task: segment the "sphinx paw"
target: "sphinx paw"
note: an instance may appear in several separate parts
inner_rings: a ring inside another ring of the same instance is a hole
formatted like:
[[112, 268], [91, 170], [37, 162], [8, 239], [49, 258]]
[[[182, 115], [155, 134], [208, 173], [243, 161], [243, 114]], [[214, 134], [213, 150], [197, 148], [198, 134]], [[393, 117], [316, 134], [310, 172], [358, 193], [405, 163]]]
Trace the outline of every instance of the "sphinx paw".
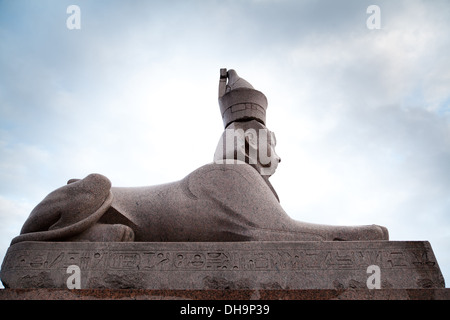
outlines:
[[67, 241], [75, 241], [100, 242], [134, 242], [134, 231], [130, 227], [120, 224], [104, 224], [96, 223], [91, 227], [83, 232], [66, 240]]

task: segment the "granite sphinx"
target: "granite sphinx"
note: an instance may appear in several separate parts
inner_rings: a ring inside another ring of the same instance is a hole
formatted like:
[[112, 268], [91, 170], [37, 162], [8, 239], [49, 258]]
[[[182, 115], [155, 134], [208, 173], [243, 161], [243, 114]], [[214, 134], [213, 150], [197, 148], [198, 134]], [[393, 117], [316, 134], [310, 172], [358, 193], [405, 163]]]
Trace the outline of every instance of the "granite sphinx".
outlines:
[[224, 128], [213, 157], [213, 162], [200, 167], [178, 181], [146, 187], [114, 187], [108, 178], [100, 174], [91, 174], [82, 179], [72, 179], [65, 185], [48, 194], [32, 211], [23, 226], [20, 234], [12, 240], [0, 269], [0, 279], [7, 289], [39, 288], [98, 289], [97, 293], [104, 289], [195, 290], [256, 290], [289, 289], [289, 291], [308, 289], [414, 289], [445, 288], [445, 282], [430, 244], [426, 241], [388, 241], [388, 229], [377, 225], [353, 226], [338, 226], [309, 223], [292, 219], [282, 208], [278, 196], [269, 180], [276, 170], [281, 160], [276, 151], [276, 136], [266, 126], [267, 97], [232, 70], [221, 69], [219, 81], [219, 106]]
[[266, 110], [268, 105], [266, 96], [232, 70], [221, 69], [219, 83], [219, 105], [224, 126], [224, 130], [214, 154], [214, 161], [195, 170], [181, 180], [165, 184], [145, 187], [113, 187], [110, 180], [101, 174], [91, 174], [83, 179], [72, 179], [65, 185], [53, 191], [34, 208], [25, 222], [19, 235], [13, 239], [11, 244], [27, 241], [38, 241], [145, 242], [218, 242], [241, 241], [367, 241], [388, 240], [388, 229], [377, 225], [355, 226], [335, 226], [309, 223], [293, 220], [283, 209], [269, 179], [282, 159], [275, 153], [276, 137], [266, 126]]

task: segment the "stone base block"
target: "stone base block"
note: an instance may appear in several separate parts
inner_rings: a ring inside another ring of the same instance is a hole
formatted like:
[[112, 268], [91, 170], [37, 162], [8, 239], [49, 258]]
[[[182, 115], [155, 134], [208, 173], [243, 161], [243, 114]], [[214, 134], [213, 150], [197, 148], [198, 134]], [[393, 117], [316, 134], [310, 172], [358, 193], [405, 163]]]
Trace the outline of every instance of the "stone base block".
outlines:
[[0, 289], [0, 300], [102, 300], [150, 300], [154, 301], [169, 300], [200, 300], [221, 301], [232, 300], [236, 301], [243, 300], [283, 301], [312, 300], [450, 300], [450, 289], [446, 288], [440, 289], [381, 289], [377, 290], [361, 289], [346, 289], [342, 290], [334, 289], [279, 290], [158, 290], [136, 289], [82, 289], [78, 290], [60, 289]]
[[378, 283], [380, 289], [402, 289], [445, 288], [444, 280], [429, 242], [423, 241], [352, 241], [348, 242], [206, 242], [198, 243], [160, 242], [156, 243], [134, 242], [127, 243], [61, 242], [23, 242], [10, 246], [2, 264], [0, 276], [5, 288], [65, 288], [69, 285], [78, 285], [82, 289], [136, 289], [159, 290], [277, 290], [322, 289], [344, 290], [349, 289], [365, 289]]

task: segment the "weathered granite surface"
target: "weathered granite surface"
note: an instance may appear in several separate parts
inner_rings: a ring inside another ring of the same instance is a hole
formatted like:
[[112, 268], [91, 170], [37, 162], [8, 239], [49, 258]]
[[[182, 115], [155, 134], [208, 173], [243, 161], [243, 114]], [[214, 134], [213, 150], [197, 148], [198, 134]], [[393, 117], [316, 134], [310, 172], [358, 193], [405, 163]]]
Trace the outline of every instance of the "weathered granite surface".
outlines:
[[450, 289], [381, 289], [377, 290], [359, 289], [316, 289], [294, 290], [177, 290], [159, 290], [137, 289], [81, 289], [77, 290], [61, 289], [6, 289], [0, 290], [0, 300], [266, 300], [264, 301], [273, 300], [450, 300]]
[[112, 242], [99, 243], [79, 242], [21, 242], [10, 247], [3, 262], [0, 276], [5, 288], [67, 288], [68, 267], [74, 265], [80, 268], [80, 289], [106, 288], [113, 289], [204, 290], [311, 289], [367, 289], [367, 282], [370, 275], [367, 271], [368, 266], [374, 265], [380, 267], [380, 289], [402, 289], [445, 288], [444, 280], [430, 245], [427, 241], [406, 241], [292, 242], [279, 242], [220, 242], [184, 243], [170, 242], [162, 243], [130, 242], [126, 243]]

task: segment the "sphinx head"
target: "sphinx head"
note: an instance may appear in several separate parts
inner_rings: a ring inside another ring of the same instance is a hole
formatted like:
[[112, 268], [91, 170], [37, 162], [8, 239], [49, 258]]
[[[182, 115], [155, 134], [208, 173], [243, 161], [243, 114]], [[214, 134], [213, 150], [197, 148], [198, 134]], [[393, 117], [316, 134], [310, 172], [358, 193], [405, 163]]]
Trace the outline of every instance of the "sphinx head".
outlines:
[[275, 134], [266, 128], [263, 124], [256, 120], [251, 120], [241, 122], [237, 121], [230, 124], [224, 131], [217, 146], [214, 158], [214, 162], [219, 163], [230, 163], [241, 164], [245, 163], [250, 165], [256, 169], [262, 176], [270, 176], [274, 174], [281, 159], [275, 151], [276, 143]]

